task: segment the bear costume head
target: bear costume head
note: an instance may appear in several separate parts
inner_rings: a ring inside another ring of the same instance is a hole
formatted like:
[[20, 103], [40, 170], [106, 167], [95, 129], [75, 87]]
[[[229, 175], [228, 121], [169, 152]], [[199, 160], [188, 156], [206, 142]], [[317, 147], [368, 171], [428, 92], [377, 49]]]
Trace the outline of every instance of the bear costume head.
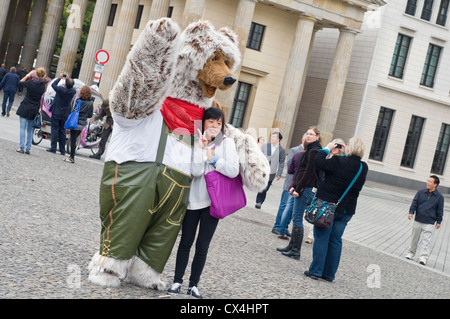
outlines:
[[177, 59], [173, 84], [169, 92], [169, 96], [178, 98], [205, 108], [210, 107], [217, 89], [225, 90], [231, 87], [237, 79], [233, 73], [241, 61], [241, 55], [238, 46], [238, 40], [236, 34], [230, 29], [226, 27], [222, 28], [217, 31], [214, 28], [208, 21], [198, 21], [189, 25], [181, 35], [181, 43]]

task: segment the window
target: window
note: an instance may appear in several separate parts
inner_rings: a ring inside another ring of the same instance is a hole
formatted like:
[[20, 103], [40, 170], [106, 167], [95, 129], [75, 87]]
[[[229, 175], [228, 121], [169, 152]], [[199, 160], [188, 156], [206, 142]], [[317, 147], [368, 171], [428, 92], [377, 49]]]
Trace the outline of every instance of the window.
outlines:
[[109, 16], [107, 24], [107, 26], [113, 26], [114, 21], [117, 9], [118, 4], [111, 4], [111, 7]]
[[406, 60], [410, 45], [411, 37], [402, 34], [398, 34], [397, 40], [390, 68], [389, 75], [399, 78], [403, 78], [403, 76]]
[[429, 87], [433, 87], [434, 85], [434, 81], [441, 52], [442, 48], [436, 45], [430, 44], [428, 50], [426, 59], [422, 75], [420, 84]]
[[167, 17], [170, 18], [172, 17], [174, 7], [173, 6], [169, 6], [168, 13], [167, 12]]
[[436, 25], [437, 24], [444, 26], [446, 25], [447, 15], [448, 14], [449, 0], [442, 0], [440, 4], [440, 7], [438, 12], [438, 16], [436, 21]]
[[417, 116], [413, 115], [411, 119], [410, 125], [405, 145], [401, 162], [401, 165], [406, 167], [413, 168], [414, 166], [416, 156], [421, 135], [423, 126], [425, 119]]
[[230, 118], [230, 124], [236, 127], [242, 127], [243, 122], [252, 86], [253, 85], [243, 82], [239, 81], [233, 104], [233, 106]]
[[405, 12], [406, 13], [414, 16], [417, 8], [417, 0], [408, 0]]
[[442, 175], [443, 174], [446, 161], [448, 154], [449, 147], [450, 141], [450, 125], [442, 123], [441, 129], [433, 161], [431, 171], [433, 173]]
[[247, 45], [246, 47], [252, 49], [260, 51], [261, 49], [262, 41], [265, 29], [265, 26], [252, 22], [248, 40]]
[[139, 5], [137, 15], [135, 22], [134, 28], [136, 29], [140, 29], [139, 28], [142, 16], [142, 14], [144, 6], [143, 5]]
[[423, 7], [422, 13], [421, 15], [421, 19], [423, 19], [427, 21], [430, 21], [432, 13], [433, 1], [434, 0], [425, 0]]
[[388, 137], [392, 122], [394, 113], [395, 111], [389, 108], [381, 107], [378, 118], [374, 136], [370, 152], [369, 158], [375, 160], [382, 161], [383, 159]]

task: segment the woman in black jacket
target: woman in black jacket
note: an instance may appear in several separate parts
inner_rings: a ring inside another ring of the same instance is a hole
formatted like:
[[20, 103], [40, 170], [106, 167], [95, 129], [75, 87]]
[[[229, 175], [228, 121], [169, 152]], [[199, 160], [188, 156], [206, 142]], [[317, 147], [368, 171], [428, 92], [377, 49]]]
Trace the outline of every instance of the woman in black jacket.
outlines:
[[33, 129], [32, 124], [35, 117], [39, 112], [41, 98], [44, 93], [46, 88], [45, 75], [45, 69], [39, 68], [32, 71], [26, 75], [20, 80], [19, 85], [27, 88], [27, 92], [16, 113], [20, 118], [20, 146], [17, 152], [21, 153], [30, 154], [31, 144], [32, 146]]
[[360, 161], [364, 154], [365, 148], [364, 142], [359, 137], [354, 137], [349, 140], [348, 146], [342, 145], [345, 150], [345, 156], [334, 156], [330, 159], [326, 159], [327, 156], [337, 145], [330, 143], [323, 149], [319, 151], [314, 164], [325, 173], [325, 178], [319, 187], [316, 196], [325, 201], [337, 203], [340, 198], [356, 175], [362, 165], [362, 170], [359, 176], [336, 210], [333, 222], [329, 228], [322, 228], [314, 226], [313, 260], [308, 271], [305, 271], [305, 275], [315, 279], [322, 278], [328, 281], [333, 281], [339, 265], [342, 248], [342, 236], [347, 224], [355, 213], [358, 196], [365, 182], [368, 169], [367, 163]]
[[294, 196], [294, 203], [292, 215], [293, 229], [292, 227], [291, 239], [287, 247], [276, 249], [282, 252], [283, 255], [297, 260], [300, 259], [300, 252], [304, 234], [303, 221], [303, 214], [308, 202], [314, 195], [314, 190], [317, 186], [317, 174], [314, 160], [318, 152], [321, 148], [320, 141], [320, 131], [316, 126], [312, 126], [307, 131], [305, 135], [305, 151], [301, 158], [297, 172], [294, 178], [293, 187], [289, 190], [290, 194]]
[[70, 163], [74, 163], [74, 159], [77, 147], [77, 139], [83, 129], [87, 123], [87, 119], [92, 117], [93, 113], [93, 103], [94, 99], [92, 98], [92, 94], [91, 90], [89, 86], [83, 86], [80, 91], [79, 98], [75, 101], [75, 105], [73, 111], [74, 111], [77, 106], [78, 102], [81, 101], [80, 106], [78, 122], [77, 128], [70, 130], [70, 157], [62, 159], [64, 161]]

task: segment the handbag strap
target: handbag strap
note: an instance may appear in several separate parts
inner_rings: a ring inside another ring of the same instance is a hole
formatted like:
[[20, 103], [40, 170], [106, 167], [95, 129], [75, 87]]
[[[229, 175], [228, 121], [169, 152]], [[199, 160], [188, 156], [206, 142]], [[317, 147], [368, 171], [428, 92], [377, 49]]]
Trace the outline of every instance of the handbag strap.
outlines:
[[362, 163], [360, 163], [360, 167], [357, 173], [350, 184], [345, 191], [341, 197], [338, 201], [336, 205], [336, 206], [341, 202], [353, 185], [356, 181], [360, 174], [362, 170]]
[[[212, 145], [210, 149], [213, 150], [215, 149], [216, 145], [215, 143], [213, 146]], [[222, 141], [225, 140], [226, 136], [224, 136], [222, 140]]]

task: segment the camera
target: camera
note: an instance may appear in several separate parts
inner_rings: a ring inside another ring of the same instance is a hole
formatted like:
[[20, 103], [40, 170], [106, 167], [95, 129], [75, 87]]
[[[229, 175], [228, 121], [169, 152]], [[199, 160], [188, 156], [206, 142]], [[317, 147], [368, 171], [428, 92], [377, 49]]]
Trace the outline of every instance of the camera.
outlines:
[[340, 144], [335, 144], [335, 147], [338, 149], [342, 149], [342, 145]]
[[67, 74], [64, 73], [63, 76], [65, 79], [67, 76]]

